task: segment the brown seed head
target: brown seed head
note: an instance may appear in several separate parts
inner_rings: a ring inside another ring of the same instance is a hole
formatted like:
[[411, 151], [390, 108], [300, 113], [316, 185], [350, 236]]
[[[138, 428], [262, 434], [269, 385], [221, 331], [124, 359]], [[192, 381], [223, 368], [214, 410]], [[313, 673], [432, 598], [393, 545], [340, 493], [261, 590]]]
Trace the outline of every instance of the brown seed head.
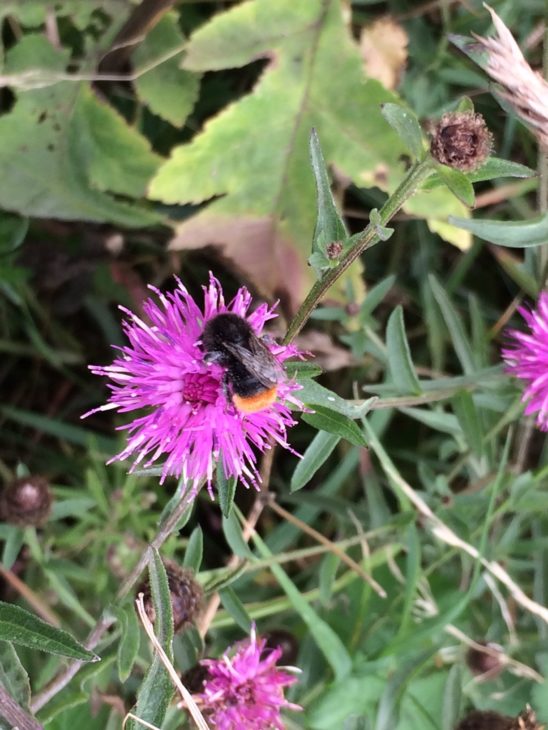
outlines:
[[[203, 596], [203, 591], [200, 585], [195, 579], [193, 571], [181, 567], [172, 561], [165, 560], [164, 565], [167, 576], [171, 599], [174, 628], [175, 634], [196, 620], [200, 610]], [[152, 599], [149, 580], [142, 583], [137, 589], [137, 594], [144, 593], [144, 605], [146, 613], [151, 622], [155, 622], [155, 611]]]
[[485, 162], [492, 149], [492, 136], [481, 115], [473, 112], [454, 112], [444, 114], [439, 122], [432, 127], [431, 154], [439, 162], [448, 166], [465, 172], [477, 169]]
[[0, 494], [0, 519], [9, 523], [24, 526], [39, 526], [46, 522], [50, 513], [52, 502], [52, 496], [47, 480], [40, 476], [28, 476], [16, 480], [6, 485]]
[[466, 655], [466, 663], [472, 673], [478, 676], [487, 675], [489, 679], [496, 677], [505, 667], [504, 657], [501, 647], [495, 644], [484, 642], [478, 642], [485, 647], [486, 651], [473, 647], [469, 649]]

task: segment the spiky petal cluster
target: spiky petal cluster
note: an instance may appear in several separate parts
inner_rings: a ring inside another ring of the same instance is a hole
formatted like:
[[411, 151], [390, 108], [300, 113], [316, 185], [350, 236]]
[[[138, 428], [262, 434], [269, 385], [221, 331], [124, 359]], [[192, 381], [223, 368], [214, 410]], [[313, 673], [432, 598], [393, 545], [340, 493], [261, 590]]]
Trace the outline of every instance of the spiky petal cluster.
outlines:
[[523, 332], [513, 329], [507, 332], [509, 342], [502, 352], [504, 358], [507, 364], [507, 370], [524, 382], [524, 388], [522, 400], [527, 403], [525, 410], [526, 415], [537, 413], [536, 420], [538, 427], [548, 432], [548, 292], [543, 292], [540, 296], [535, 309], [530, 310], [524, 307], [518, 309], [528, 326], [529, 332]]
[[[132, 470], [138, 466], [146, 468], [163, 458], [161, 482], [168, 476], [183, 477], [195, 492], [204, 481], [211, 487], [215, 466], [220, 459], [226, 477], [238, 477], [245, 484], [257, 485], [259, 478], [256, 463], [256, 451], [265, 451], [272, 438], [287, 449], [286, 429], [295, 423], [285, 400], [301, 405], [291, 394], [299, 387], [293, 381], [281, 381], [278, 387], [278, 398], [272, 405], [256, 413], [242, 414], [227, 397], [223, 384], [224, 370], [218, 365], [205, 362], [200, 340], [205, 324], [218, 313], [231, 312], [246, 318], [256, 335], [260, 335], [267, 320], [277, 316], [265, 303], [250, 312], [251, 296], [245, 287], [240, 288], [232, 301], [226, 305], [220, 284], [211, 274], [209, 286], [204, 288], [203, 312], [197, 305], [180, 281], [172, 293], [165, 294], [150, 286], [158, 299], [148, 298], [143, 305], [143, 319], [121, 306], [127, 317], [122, 326], [130, 344], [117, 348], [119, 355], [110, 366], [90, 366], [92, 373], [109, 378], [110, 397], [108, 403], [85, 414], [111, 409], [124, 413], [141, 412], [120, 428], [128, 431], [127, 446], [110, 461], [134, 457]], [[282, 346], [272, 342], [265, 343], [280, 364], [299, 353], [293, 346]]]
[[280, 713], [281, 709], [301, 710], [301, 706], [288, 702], [284, 696], [284, 688], [291, 686], [297, 681], [296, 677], [275, 666], [282, 653], [282, 648], [265, 649], [266, 639], [257, 637], [253, 626], [250, 638], [239, 643], [217, 660], [207, 659], [200, 662], [208, 671], [204, 684], [204, 690], [200, 697], [209, 722], [219, 730], [283, 730], [284, 726]]

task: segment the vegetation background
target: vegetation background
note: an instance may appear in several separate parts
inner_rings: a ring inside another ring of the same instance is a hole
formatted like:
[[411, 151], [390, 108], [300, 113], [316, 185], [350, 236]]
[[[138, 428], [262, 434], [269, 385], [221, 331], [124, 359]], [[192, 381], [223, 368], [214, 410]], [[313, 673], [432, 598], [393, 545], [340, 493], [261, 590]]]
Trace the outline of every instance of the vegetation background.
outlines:
[[[80, 415], [105, 401], [106, 387], [85, 366], [112, 360], [111, 345], [123, 344], [118, 303], [138, 312], [150, 283], [169, 291], [177, 273], [197, 299], [211, 269], [231, 295], [244, 282], [259, 299], [280, 300], [279, 337], [316, 279], [309, 258], [317, 210], [315, 179], [308, 154], [311, 129], [316, 129], [331, 180], [333, 196], [350, 234], [360, 232], [409, 168], [409, 150], [381, 113], [381, 104], [403, 103], [425, 127], [468, 96], [492, 129], [496, 157], [537, 168], [535, 137], [492, 98], [484, 72], [450, 42], [450, 34], [491, 33], [490, 18], [480, 1], [202, 0], [4, 0], [0, 5], [0, 288], [1, 478], [7, 486], [16, 476], [43, 475], [51, 484], [55, 500], [50, 518], [41, 528], [2, 523], [2, 599], [32, 610], [82, 643], [105, 614], [113, 624], [94, 649], [102, 661], [84, 665], [69, 683], [46, 696], [43, 690], [86, 655], [70, 637], [45, 633], [38, 651], [12, 611], [0, 615], [0, 683], [49, 730], [118, 728], [137, 698], [149, 693], [151, 723], [172, 730], [191, 722], [173, 703], [161, 718], [172, 686], [151, 693], [152, 652], [134, 614], [134, 591], [117, 601], [117, 591], [157, 533], [160, 516], [173, 508], [174, 481], [159, 487], [155, 473], [127, 476], [127, 464], [104, 465], [124, 445], [118, 419], [104, 412], [82, 423]], [[251, 622], [286, 649], [285, 661], [301, 668], [300, 682], [289, 693], [305, 710], [286, 719], [288, 729], [451, 730], [472, 706], [515, 715], [528, 703], [548, 723], [548, 628], [546, 610], [548, 587], [548, 456], [543, 435], [522, 414], [520, 393], [499, 364], [503, 331], [523, 299], [535, 299], [543, 284], [538, 248], [519, 250], [521, 229], [504, 249], [448, 222], [448, 217], [526, 221], [538, 215], [538, 178], [508, 165], [506, 179], [476, 182], [475, 201], [439, 183], [411, 198], [391, 223], [393, 235], [373, 248], [331, 288], [297, 341], [323, 371], [315, 382], [303, 375], [305, 401], [333, 409], [336, 427], [306, 416], [289, 438], [304, 460], [278, 451], [264, 469], [277, 502], [262, 509], [258, 540], [246, 545], [239, 516], [252, 511], [256, 496], [239, 486], [230, 515], [203, 492], [159, 553], [195, 569], [208, 599], [220, 588], [221, 603], [203, 640], [194, 626], [173, 640], [174, 666], [186, 677], [202, 656], [217, 656], [248, 632]], [[492, 0], [533, 67], [542, 67], [545, 0]], [[387, 594], [383, 599], [341, 552], [372, 574]]]

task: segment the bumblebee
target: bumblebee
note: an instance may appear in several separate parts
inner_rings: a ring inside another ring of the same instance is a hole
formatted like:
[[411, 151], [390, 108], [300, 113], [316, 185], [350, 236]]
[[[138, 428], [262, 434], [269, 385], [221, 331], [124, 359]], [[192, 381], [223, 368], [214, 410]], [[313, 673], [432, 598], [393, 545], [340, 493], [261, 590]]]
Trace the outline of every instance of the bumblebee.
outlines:
[[248, 322], [242, 317], [233, 313], [223, 313], [217, 315], [208, 321], [202, 334], [201, 341], [205, 362], [218, 364], [225, 369], [224, 383], [225, 388], [235, 407], [243, 413], [253, 413], [263, 410], [273, 403], [277, 396], [277, 387], [284, 374], [281, 367], [264, 342], [256, 336]]

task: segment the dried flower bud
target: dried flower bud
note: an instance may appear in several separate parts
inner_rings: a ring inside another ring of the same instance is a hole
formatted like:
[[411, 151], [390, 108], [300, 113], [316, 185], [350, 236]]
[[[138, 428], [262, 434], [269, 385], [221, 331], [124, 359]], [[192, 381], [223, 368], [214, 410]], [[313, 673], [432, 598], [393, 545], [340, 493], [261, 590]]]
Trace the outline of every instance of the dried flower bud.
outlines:
[[432, 127], [431, 154], [440, 163], [465, 172], [477, 169], [485, 162], [492, 149], [492, 136], [480, 114], [469, 112], [455, 112], [444, 114], [439, 122]]
[[[176, 634], [195, 620], [200, 610], [203, 594], [202, 588], [196, 580], [193, 571], [183, 568], [171, 561], [164, 561], [171, 599], [174, 628]], [[137, 594], [144, 593], [144, 607], [147, 615], [151, 622], [155, 622], [155, 611], [148, 579], [137, 588]]]
[[486, 651], [477, 648], [471, 647], [466, 654], [466, 663], [472, 673], [478, 676], [487, 675], [485, 678], [494, 678], [504, 669], [505, 665], [503, 650], [499, 645], [493, 643], [479, 642], [479, 644], [485, 647]]
[[458, 724], [455, 730], [514, 730], [514, 719], [508, 716], [504, 716], [494, 711], [487, 711], [473, 710]]
[[28, 476], [16, 480], [6, 485], [0, 494], [0, 519], [9, 523], [24, 526], [39, 526], [46, 522], [51, 510], [52, 496], [47, 480], [40, 476]]
[[327, 245], [326, 250], [327, 257], [332, 260], [336, 260], [341, 254], [343, 250], [343, 243], [340, 241], [332, 241]]
[[481, 711], [475, 710], [469, 713], [454, 730], [544, 730], [544, 726], [538, 725], [535, 712], [528, 706], [515, 718], [501, 715], [493, 711]]

